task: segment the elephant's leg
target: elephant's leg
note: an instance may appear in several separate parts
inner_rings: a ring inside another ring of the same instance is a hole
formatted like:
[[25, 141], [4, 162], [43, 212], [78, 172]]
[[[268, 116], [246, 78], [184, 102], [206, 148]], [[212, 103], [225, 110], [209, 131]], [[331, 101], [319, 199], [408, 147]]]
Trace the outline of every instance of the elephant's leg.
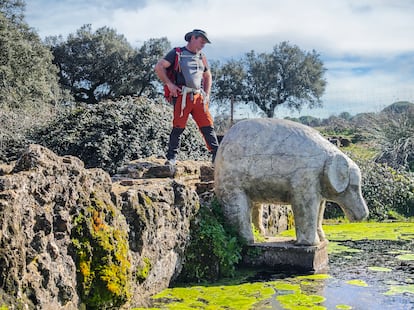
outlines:
[[252, 203], [252, 221], [254, 225], [255, 228], [264, 236], [266, 233], [265, 229], [263, 225], [263, 205], [260, 203], [255, 203]]
[[320, 241], [322, 241], [326, 240], [325, 234], [322, 227], [324, 215], [325, 207], [326, 200], [322, 200], [320, 204], [319, 210], [318, 221], [317, 231]]
[[223, 199], [224, 209], [224, 214], [227, 219], [238, 231], [241, 236], [245, 239], [247, 243], [254, 243], [254, 239], [251, 227], [251, 211], [250, 200], [247, 196], [243, 191], [234, 191], [234, 192], [226, 194], [226, 198]]
[[292, 209], [294, 216], [295, 221], [296, 239], [296, 245], [317, 245], [320, 241], [318, 235], [317, 230], [319, 211], [319, 199], [313, 196], [311, 197], [302, 197], [298, 199], [293, 199], [292, 204]]

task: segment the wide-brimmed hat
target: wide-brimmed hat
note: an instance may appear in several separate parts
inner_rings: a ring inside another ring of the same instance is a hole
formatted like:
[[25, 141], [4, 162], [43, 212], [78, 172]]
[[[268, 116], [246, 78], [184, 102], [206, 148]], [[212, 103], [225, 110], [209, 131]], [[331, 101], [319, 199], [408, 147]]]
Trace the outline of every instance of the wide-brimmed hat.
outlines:
[[194, 29], [194, 30], [185, 34], [185, 41], [189, 42], [191, 40], [191, 36], [193, 35], [197, 36], [201, 36], [205, 39], [207, 43], [211, 43], [210, 40], [209, 40], [206, 32], [202, 30], [198, 29]]

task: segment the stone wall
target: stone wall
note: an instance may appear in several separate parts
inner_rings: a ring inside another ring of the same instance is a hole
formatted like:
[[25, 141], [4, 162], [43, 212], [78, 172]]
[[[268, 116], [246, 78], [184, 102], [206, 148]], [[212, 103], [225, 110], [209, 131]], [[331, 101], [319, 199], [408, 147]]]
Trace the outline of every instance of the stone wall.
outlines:
[[267, 236], [273, 236], [293, 227], [294, 223], [293, 218], [293, 214], [289, 205], [287, 205], [263, 204], [263, 225], [265, 229]]

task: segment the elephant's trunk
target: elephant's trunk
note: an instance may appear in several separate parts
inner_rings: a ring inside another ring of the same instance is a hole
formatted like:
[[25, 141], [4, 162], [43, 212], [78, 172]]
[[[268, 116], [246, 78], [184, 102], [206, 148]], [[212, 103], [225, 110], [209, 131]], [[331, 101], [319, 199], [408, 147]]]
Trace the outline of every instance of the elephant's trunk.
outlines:
[[347, 218], [351, 221], [360, 221], [366, 219], [369, 213], [368, 208], [365, 201], [362, 196], [360, 189], [355, 189], [345, 193], [345, 195], [337, 202], [343, 210]]

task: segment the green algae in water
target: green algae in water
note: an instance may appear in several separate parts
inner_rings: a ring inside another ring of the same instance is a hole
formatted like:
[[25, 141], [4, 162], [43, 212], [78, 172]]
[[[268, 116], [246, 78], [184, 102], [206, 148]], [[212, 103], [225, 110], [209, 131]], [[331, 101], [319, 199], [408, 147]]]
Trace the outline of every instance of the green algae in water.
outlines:
[[315, 295], [307, 295], [297, 292], [293, 294], [282, 295], [275, 297], [285, 309], [326, 309], [325, 307], [317, 305], [327, 300], [323, 296]]
[[[394, 241], [401, 240], [410, 240], [414, 239], [414, 222], [394, 222], [388, 223], [366, 222], [358, 223], [345, 223], [334, 225], [324, 225], [323, 227], [326, 237], [329, 241], [328, 246], [328, 254], [336, 254], [344, 252], [351, 253], [356, 253], [362, 251], [360, 250], [351, 248], [340, 244], [335, 241], [343, 241], [352, 240], [356, 241], [361, 240], [390, 240]], [[295, 229], [291, 229], [281, 233], [280, 236], [291, 237], [295, 237]], [[399, 252], [397, 254], [404, 254]], [[409, 259], [412, 256], [408, 256]]]
[[323, 280], [331, 278], [332, 277], [328, 274], [311, 274], [309, 275], [298, 276], [294, 278], [301, 280], [303, 279], [312, 280]]
[[[330, 241], [328, 244], [328, 254], [335, 254], [344, 252], [351, 253], [357, 253], [362, 251], [358, 249], [354, 249], [350, 247], [342, 245], [337, 242], [333, 241]], [[351, 255], [350, 257], [352, 257]]]
[[168, 309], [175, 309], [179, 310], [199, 308], [200, 309], [211, 309], [212, 306], [215, 309], [253, 309], [255, 304], [260, 301], [271, 298], [275, 293], [274, 288], [265, 283], [259, 282], [255, 283], [247, 283], [239, 285], [217, 286], [204, 286], [184, 288], [179, 288], [167, 289], [153, 297], [153, 299], [157, 304], [157, 300], [162, 301], [169, 298], [172, 302], [168, 304]]
[[295, 277], [298, 279], [302, 279], [319, 280], [323, 280], [331, 278], [332, 277], [328, 274], [313, 274], [309, 275], [299, 276]]
[[410, 254], [412, 253], [408, 254], [405, 254], [399, 255], [396, 257], [398, 260], [409, 261], [413, 261], [414, 259], [414, 254]]
[[[414, 223], [410, 222], [394, 222], [388, 223], [366, 222], [362, 222], [358, 223], [345, 223], [334, 225], [323, 225], [324, 231], [328, 240], [344, 241], [349, 240], [366, 240], [364, 239], [373, 240], [409, 240], [414, 239]], [[293, 228], [292, 230], [285, 231], [280, 234], [282, 236], [295, 237], [295, 232]]]
[[269, 282], [269, 285], [271, 285], [276, 289], [279, 291], [285, 291], [300, 292], [301, 290], [301, 288], [299, 284], [294, 284], [286, 282], [280, 281], [272, 281], [274, 282]]
[[302, 276], [297, 276], [296, 279], [299, 280], [306, 280], [299, 283], [304, 286], [314, 286], [316, 281], [320, 281], [332, 278], [330, 275], [326, 274], [314, 274], [310, 275]]
[[[275, 297], [285, 309], [325, 309], [320, 303], [316, 302], [309, 306], [302, 305], [309, 299], [304, 297], [300, 302], [296, 303], [286, 301], [289, 308], [278, 299], [284, 298], [288, 300], [296, 296], [310, 296], [315, 293], [314, 285], [323, 285], [324, 279], [312, 279], [300, 276], [293, 278], [256, 284], [256, 292], [251, 285], [255, 283], [247, 283], [233, 286], [237, 281], [233, 281], [231, 286], [223, 282], [214, 286], [198, 287], [191, 287], [177, 295], [174, 291], [179, 288], [168, 289], [156, 296], [159, 300], [158, 304], [152, 305], [161, 309], [178, 309], [182, 310], [189, 309], [253, 309], [262, 302]], [[333, 240], [328, 243], [328, 249], [333, 244], [342, 247], [339, 243], [334, 241], [378, 239], [393, 240], [403, 240], [414, 239], [414, 223], [351, 223], [336, 225], [325, 225], [324, 227], [328, 240]], [[408, 294], [414, 294], [414, 285], [399, 285], [401, 282], [384, 282], [389, 290], [385, 295]], [[350, 280], [346, 284], [364, 287], [369, 286], [363, 280]], [[385, 267], [372, 266], [367, 269], [372, 272], [390, 272]], [[336, 253], [345, 252], [351, 253], [361, 251], [347, 247], [343, 247]], [[401, 250], [395, 251], [395, 255], [413, 254], [412, 251]], [[336, 305], [336, 309], [353, 309], [347, 305]], [[161, 297], [166, 291], [171, 293], [168, 297]], [[188, 292], [196, 288], [197, 292], [192, 295]], [[281, 296], [294, 295], [289, 298]], [[294, 230], [289, 233], [294, 236]], [[171, 301], [167, 305], [166, 300]]]
[[[154, 302], [155, 309], [163, 309], [167, 308], [173, 310], [202, 309], [246, 309], [254, 309], [256, 304], [262, 301], [272, 298], [276, 291], [279, 295], [278, 300], [285, 309], [310, 309], [326, 309], [316, 304], [322, 303], [325, 299], [323, 296], [313, 295], [307, 295], [302, 293], [300, 284], [294, 283], [287, 281], [271, 281], [266, 283], [262, 282], [248, 283], [237, 285], [209, 286], [196, 286], [184, 288], [182, 287], [167, 289], [152, 298]], [[296, 277], [290, 281], [308, 280], [313, 281], [321, 281], [331, 277], [326, 274], [319, 274]], [[134, 310], [143, 309], [144, 308], [138, 308]]]
[[408, 293], [414, 294], [414, 285], [394, 285], [396, 286], [391, 286], [390, 289], [383, 295], [395, 295], [399, 294]]
[[370, 271], [381, 272], [390, 272], [393, 270], [389, 268], [374, 266], [370, 266], [372, 267], [368, 267], [368, 268]]
[[405, 250], [394, 250], [392, 251], [387, 252], [390, 254], [404, 254], [411, 253], [411, 251]]
[[348, 284], [357, 286], [366, 287], [369, 285], [364, 281], [362, 280], [357, 280], [357, 279], [355, 280], [350, 280], [345, 282]]
[[407, 223], [401, 222], [382, 223], [372, 222], [364, 222], [360, 223], [348, 223], [337, 225], [324, 225], [323, 228], [328, 240], [335, 240], [339, 241], [350, 240], [362, 240], [366, 239], [373, 240], [410, 240], [414, 238], [414, 223], [408, 222]]

